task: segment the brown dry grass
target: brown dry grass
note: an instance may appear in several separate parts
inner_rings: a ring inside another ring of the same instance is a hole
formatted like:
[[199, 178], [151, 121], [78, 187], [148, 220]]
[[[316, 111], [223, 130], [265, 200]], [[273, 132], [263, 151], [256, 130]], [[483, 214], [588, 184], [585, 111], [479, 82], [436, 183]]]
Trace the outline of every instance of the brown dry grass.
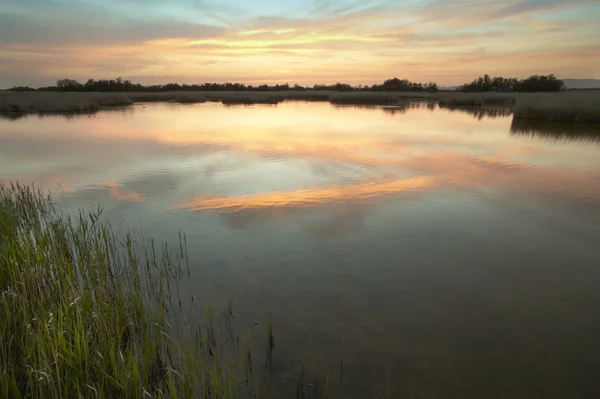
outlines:
[[568, 92], [552, 94], [532, 94], [519, 96], [515, 105], [514, 114], [514, 119], [526, 119], [565, 122], [592, 123], [600, 123], [600, 92], [590, 91], [583, 92]]

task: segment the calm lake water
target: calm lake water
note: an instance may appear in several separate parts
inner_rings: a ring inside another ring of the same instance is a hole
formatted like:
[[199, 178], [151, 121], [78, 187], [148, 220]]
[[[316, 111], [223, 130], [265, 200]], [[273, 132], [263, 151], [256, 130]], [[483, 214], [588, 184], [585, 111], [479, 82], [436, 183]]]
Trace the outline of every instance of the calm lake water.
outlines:
[[158, 241], [176, 241], [179, 230], [186, 232], [192, 277], [182, 283], [186, 295], [213, 301], [218, 309], [232, 299], [241, 328], [262, 329], [270, 312], [276, 325], [276, 342], [271, 377], [274, 392], [297, 393], [292, 358], [302, 357], [313, 372], [328, 370], [335, 397], [370, 398], [600, 398], [597, 376], [600, 363], [600, 126], [515, 123], [506, 112], [479, 113], [422, 106], [387, 108], [336, 107], [327, 103], [286, 102], [275, 106], [249, 106], [149, 104], [87, 116], [31, 116], [14, 120], [0, 118], [0, 180], [35, 184], [56, 193], [56, 201], [71, 210], [99, 205], [116, 228], [141, 230]]

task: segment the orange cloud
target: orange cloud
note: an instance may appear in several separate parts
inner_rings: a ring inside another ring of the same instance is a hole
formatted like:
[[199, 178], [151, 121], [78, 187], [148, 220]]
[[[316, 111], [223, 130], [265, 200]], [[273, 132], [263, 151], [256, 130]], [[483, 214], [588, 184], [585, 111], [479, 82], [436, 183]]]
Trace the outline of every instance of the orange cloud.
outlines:
[[[533, 73], [554, 73], [562, 77], [599, 77], [597, 65], [600, 60], [598, 36], [594, 33], [598, 9], [563, 18], [565, 10], [591, 6], [591, 1], [577, 1], [560, 4], [553, 2], [512, 0], [504, 2], [434, 2], [427, 6], [402, 7], [394, 4], [369, 6], [298, 18], [275, 17], [250, 19], [226, 29], [194, 24], [173, 24], [175, 31], [167, 29], [171, 21], [154, 24], [139, 24], [140, 29], [121, 29], [132, 36], [117, 40], [98, 40], [115, 35], [105, 27], [95, 27], [91, 35], [81, 26], [52, 28], [59, 37], [89, 37], [89, 44], [82, 40], [45, 40], [44, 28], [31, 23], [12, 23], [12, 30], [27, 25], [27, 30], [0, 44], [0, 65], [3, 69], [0, 86], [26, 84], [28, 79], [45, 80], [47, 84], [66, 74], [78, 79], [111, 76], [163, 82], [174, 77], [190, 82], [238, 80], [248, 83], [283, 82], [310, 84], [344, 80], [356, 84], [371, 84], [401, 73], [402, 77], [420, 81], [434, 80], [441, 84], [460, 84], [484, 73], [523, 76]], [[30, 35], [39, 39], [27, 42]], [[278, 71], [290, 71], [283, 75]]]

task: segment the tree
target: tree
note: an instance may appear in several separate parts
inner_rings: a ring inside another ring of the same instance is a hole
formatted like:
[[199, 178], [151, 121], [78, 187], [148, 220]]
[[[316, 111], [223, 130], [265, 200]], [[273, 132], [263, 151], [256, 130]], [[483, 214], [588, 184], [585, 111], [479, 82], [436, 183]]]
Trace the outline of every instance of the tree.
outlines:
[[65, 79], [59, 79], [56, 83], [56, 87], [61, 91], [83, 91], [84, 87], [84, 86], [75, 80], [71, 79], [63, 78]]
[[492, 78], [487, 74], [476, 79], [470, 83], [462, 85], [458, 90], [465, 92], [486, 92], [490, 91], [499, 92], [556, 92], [564, 89], [564, 82], [558, 79], [553, 75], [543, 76], [533, 75], [526, 79], [522, 80], [511, 78], [496, 77]]

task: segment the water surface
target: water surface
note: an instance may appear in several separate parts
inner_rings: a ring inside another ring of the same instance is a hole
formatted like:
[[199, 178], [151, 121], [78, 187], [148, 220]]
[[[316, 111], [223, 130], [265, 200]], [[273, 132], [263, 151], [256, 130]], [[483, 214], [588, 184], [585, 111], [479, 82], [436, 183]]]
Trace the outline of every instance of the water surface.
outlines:
[[500, 110], [487, 112], [439, 109], [435, 106], [377, 107], [336, 107], [327, 103], [286, 102], [275, 106], [226, 106], [214, 103], [195, 105], [150, 104], [74, 117], [53, 116], [0, 119], [0, 180], [35, 184], [56, 193], [57, 201], [72, 210], [99, 205], [117, 227], [137, 228], [160, 241], [174, 241], [180, 229], [186, 232], [193, 278], [183, 285], [186, 293], [223, 305], [233, 298], [241, 325], [253, 329], [270, 311], [277, 326], [271, 392], [297, 392], [290, 358], [297, 357], [299, 345], [305, 361], [329, 371], [335, 396], [394, 398], [600, 398], [596, 378], [600, 357], [600, 245], [600, 127], [593, 125], [560, 125], [512, 120], [510, 113]]

